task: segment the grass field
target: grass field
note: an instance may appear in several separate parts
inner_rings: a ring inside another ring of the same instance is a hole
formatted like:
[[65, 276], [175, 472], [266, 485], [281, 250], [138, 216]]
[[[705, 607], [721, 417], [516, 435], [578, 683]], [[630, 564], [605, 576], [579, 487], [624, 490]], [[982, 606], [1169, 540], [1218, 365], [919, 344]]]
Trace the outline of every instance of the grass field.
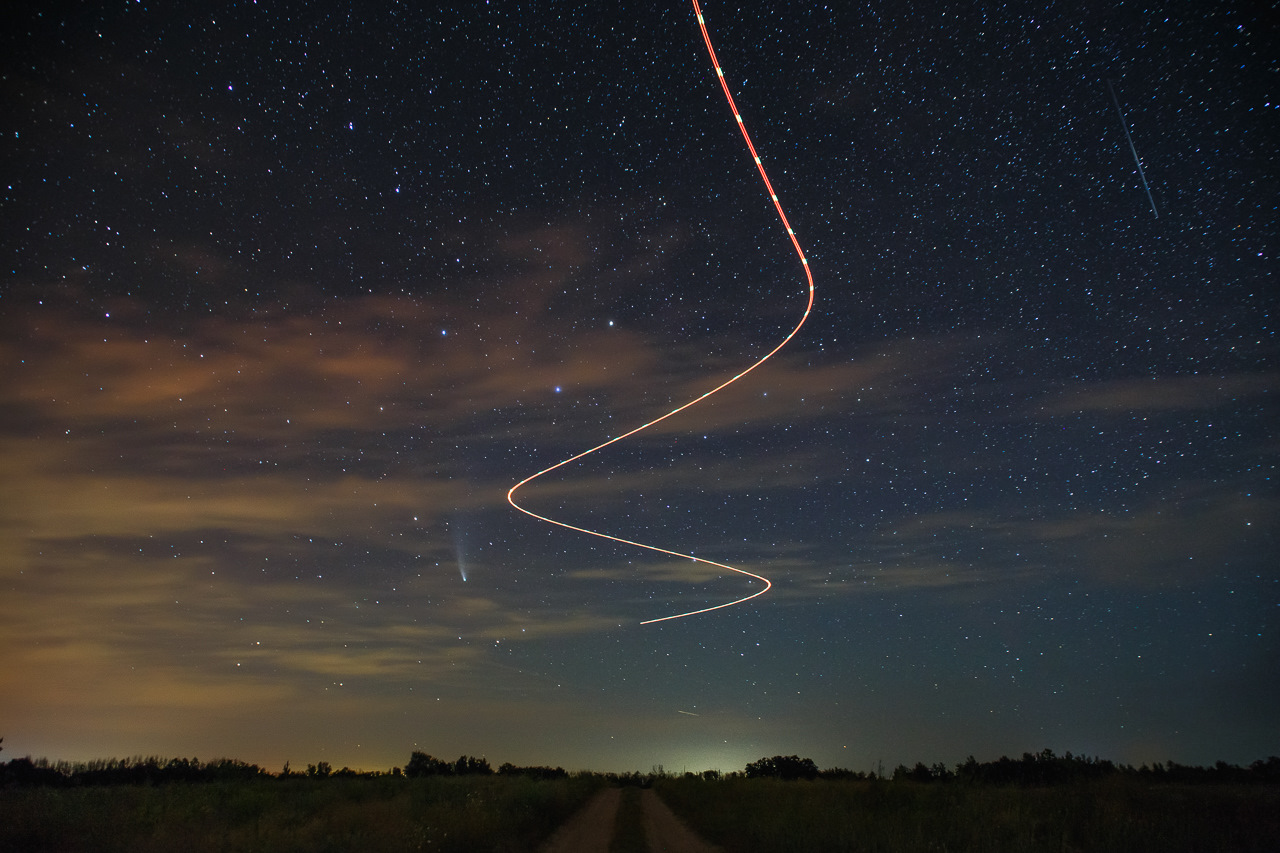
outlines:
[[1127, 777], [1085, 781], [1051, 787], [1006, 787], [865, 780], [849, 781], [783, 781], [768, 779], [731, 779], [720, 781], [669, 778], [657, 780], [654, 787], [671, 808], [695, 830], [730, 853], [812, 853], [816, 851], [952, 851], [1029, 851], [1120, 853], [1185, 851], [1246, 853], [1280, 850], [1280, 790], [1276, 786], [1152, 785]]
[[[533, 850], [604, 784], [626, 783], [612, 853], [631, 853], [644, 849], [637, 784], [645, 779], [638, 774], [611, 778], [589, 774], [551, 779], [509, 774], [413, 777], [387, 775], [272, 778], [269, 774], [193, 783], [0, 785], [0, 851], [88, 853], [92, 851], [180, 851], [186, 853], [257, 851], [457, 851], [461, 853], [510, 853]], [[697, 832], [729, 853], [821, 853], [825, 851], [983, 851], [1049, 851], [1242, 853], [1280, 850], [1280, 785], [1154, 783], [1133, 773], [1047, 785], [976, 784], [959, 780], [920, 782], [904, 779], [816, 779], [658, 777], [650, 780], [661, 798]]]
[[80, 851], [161, 851], [238, 853], [242, 851], [444, 851], [501, 853], [532, 850], [605, 782], [590, 777], [548, 780], [494, 776], [453, 778], [383, 778], [259, 780], [141, 786], [37, 787], [0, 790], [0, 851], [76, 853]]

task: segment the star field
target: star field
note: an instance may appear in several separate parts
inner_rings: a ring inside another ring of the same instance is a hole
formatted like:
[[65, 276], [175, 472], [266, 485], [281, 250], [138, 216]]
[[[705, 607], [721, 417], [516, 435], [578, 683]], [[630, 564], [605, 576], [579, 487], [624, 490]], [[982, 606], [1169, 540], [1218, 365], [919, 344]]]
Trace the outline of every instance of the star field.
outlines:
[[691, 8], [683, 3], [472, 2], [447, 9], [322, 3], [160, 4], [122, 1], [8, 12], [0, 77], [0, 360], [0, 650], [6, 750], [69, 759], [156, 753], [376, 768], [402, 764], [411, 750], [599, 770], [739, 768], [765, 754], [805, 754], [824, 767], [964, 760], [1050, 748], [1124, 761], [1247, 762], [1276, 752], [1280, 651], [1277, 641], [1276, 101], [1266, 85], [1275, 42], [1254, 6], [1231, 3], [1160, 11], [1129, 2], [1078, 10], [1037, 2], [708, 5], [703, 10], [730, 88], [816, 276], [817, 305], [801, 335], [759, 371], [685, 414], [529, 484], [521, 501], [539, 514], [757, 571], [775, 588], [743, 606], [653, 626], [640, 621], [745, 596], [743, 578], [552, 528], [510, 510], [505, 493], [516, 481], [695, 398], [772, 349], [804, 310], [805, 280], [720, 92]]

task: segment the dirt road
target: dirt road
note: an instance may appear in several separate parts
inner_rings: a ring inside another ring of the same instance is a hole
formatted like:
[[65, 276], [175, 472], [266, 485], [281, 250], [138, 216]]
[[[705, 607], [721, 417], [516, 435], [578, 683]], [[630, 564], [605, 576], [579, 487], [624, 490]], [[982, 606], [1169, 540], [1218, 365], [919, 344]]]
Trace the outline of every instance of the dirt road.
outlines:
[[[617, 815], [623, 792], [618, 788], [608, 788], [595, 795], [586, 806], [570, 818], [540, 849], [540, 853], [607, 853], [614, 837]], [[715, 853], [718, 849], [702, 840], [684, 825], [651, 789], [644, 789], [640, 794], [643, 828], [650, 853]]]
[[594, 796], [585, 806], [566, 821], [540, 849], [540, 853], [607, 853], [613, 837], [616, 816], [621, 799], [621, 790], [617, 788], [607, 788]]
[[643, 824], [650, 853], [715, 853], [718, 849], [703, 840], [689, 829], [651, 789], [644, 789], [641, 794], [641, 804], [643, 812]]

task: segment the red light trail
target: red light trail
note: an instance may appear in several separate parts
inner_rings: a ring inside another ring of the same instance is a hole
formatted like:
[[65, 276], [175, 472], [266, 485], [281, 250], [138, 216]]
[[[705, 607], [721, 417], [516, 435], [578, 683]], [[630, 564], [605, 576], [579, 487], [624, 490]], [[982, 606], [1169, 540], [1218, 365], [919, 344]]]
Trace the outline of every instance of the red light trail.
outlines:
[[507, 499], [512, 507], [536, 519], [566, 529], [719, 568], [764, 582], [763, 588], [751, 594], [725, 603], [641, 622], [647, 624], [673, 620], [718, 610], [740, 604], [763, 595], [773, 584], [764, 576], [729, 565], [669, 549], [587, 529], [541, 515], [518, 505], [514, 494], [525, 485], [548, 473], [634, 435], [686, 410], [736, 382], [762, 365], [783, 348], [796, 335], [807, 320], [814, 304], [815, 288], [808, 262], [775, 192], [734, 100], [714, 49], [698, 0], [691, 0], [705, 44], [724, 94], [777, 213], [801, 262], [808, 283], [808, 301], [797, 325], [768, 353], [737, 374], [697, 397], [654, 419], [528, 476], [509, 489]]

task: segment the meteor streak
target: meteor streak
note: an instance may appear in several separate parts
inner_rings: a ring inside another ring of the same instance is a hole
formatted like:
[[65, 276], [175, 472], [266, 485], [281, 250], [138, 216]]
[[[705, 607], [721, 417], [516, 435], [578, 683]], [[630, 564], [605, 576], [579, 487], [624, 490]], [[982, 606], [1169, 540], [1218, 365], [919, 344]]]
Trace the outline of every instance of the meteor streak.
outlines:
[[727, 102], [780, 220], [796, 252], [807, 280], [808, 292], [807, 303], [797, 324], [772, 350], [738, 373], [695, 398], [658, 417], [528, 476], [509, 489], [507, 499], [512, 507], [536, 519], [570, 530], [723, 569], [763, 583], [764, 587], [749, 595], [709, 607], [643, 621], [639, 624], [651, 624], [706, 613], [740, 604], [762, 595], [772, 587], [771, 581], [761, 575], [723, 563], [581, 527], [541, 515], [519, 505], [514, 498], [518, 490], [539, 477], [634, 435], [686, 410], [736, 382], [763, 364], [778, 352], [796, 335], [807, 320], [813, 307], [815, 292], [813, 277], [806, 257], [781, 205], [734, 100], [714, 49], [698, 0], [691, 0], [706, 48]]
[[1107, 85], [1118, 114], [1142, 182], [1149, 199], [1154, 215], [1158, 219], [1158, 211], [1149, 186], [1146, 180], [1142, 164], [1138, 155], [1120, 105], [1111, 81], [1107, 79]]

